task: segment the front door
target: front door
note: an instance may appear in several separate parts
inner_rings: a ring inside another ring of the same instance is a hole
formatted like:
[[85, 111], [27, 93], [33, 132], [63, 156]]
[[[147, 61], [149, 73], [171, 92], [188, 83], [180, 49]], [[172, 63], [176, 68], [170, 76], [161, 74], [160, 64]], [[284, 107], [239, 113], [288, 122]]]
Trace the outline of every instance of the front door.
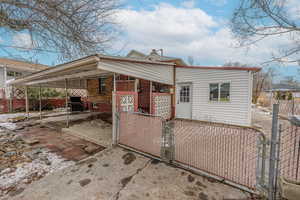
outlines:
[[176, 113], [176, 117], [179, 118], [191, 119], [191, 114], [192, 104], [191, 99], [192, 101], [192, 94], [191, 96], [192, 90], [192, 84], [178, 84], [177, 87], [177, 95], [176, 93], [177, 98]]

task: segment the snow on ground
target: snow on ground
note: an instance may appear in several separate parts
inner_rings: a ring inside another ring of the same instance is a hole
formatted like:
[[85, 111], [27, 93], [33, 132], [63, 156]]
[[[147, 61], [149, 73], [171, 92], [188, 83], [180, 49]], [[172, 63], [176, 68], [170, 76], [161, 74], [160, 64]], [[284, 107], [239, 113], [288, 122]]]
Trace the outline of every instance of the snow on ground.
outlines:
[[2, 122], [4, 123], [0, 123], [0, 127], [3, 128], [10, 130], [15, 130], [17, 127], [15, 123], [7, 122]]
[[[7, 122], [9, 119], [19, 117], [25, 117], [27, 116], [26, 113], [10, 113], [8, 114], [0, 114], [0, 122]], [[31, 117], [35, 117], [39, 115], [38, 113], [30, 113], [29, 117], [30, 116]]]
[[70, 166], [75, 163], [72, 161], [67, 161], [59, 156], [44, 149], [38, 154], [38, 158], [32, 161], [19, 164], [16, 169], [12, 168], [8, 168], [0, 172], [0, 197], [2, 196], [1, 191], [3, 192], [8, 189], [17, 185], [29, 183], [46, 175], [47, 174], [52, 173], [56, 171]]

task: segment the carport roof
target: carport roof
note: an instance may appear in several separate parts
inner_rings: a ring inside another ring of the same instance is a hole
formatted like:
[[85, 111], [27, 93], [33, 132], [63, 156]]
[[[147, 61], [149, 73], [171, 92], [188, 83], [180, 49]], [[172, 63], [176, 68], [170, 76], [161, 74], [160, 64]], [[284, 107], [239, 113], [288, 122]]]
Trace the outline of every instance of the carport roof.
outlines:
[[171, 71], [175, 63], [169, 63], [152, 61], [144, 59], [132, 58], [127, 58], [116, 56], [110, 56], [99, 54], [95, 54], [76, 60], [62, 64], [37, 72], [31, 74], [26, 76], [20, 77], [8, 83], [10, 85], [28, 85], [32, 86], [37, 85], [48, 85], [53, 87], [55, 84], [63, 86], [65, 79], [75, 80], [79, 80], [96, 77], [102, 75], [112, 73], [118, 73], [144, 79], [167, 84], [173, 84], [173, 77], [171, 73], [169, 77], [164, 77], [158, 72], [160, 71], [151, 73], [154, 69], [166, 70]]

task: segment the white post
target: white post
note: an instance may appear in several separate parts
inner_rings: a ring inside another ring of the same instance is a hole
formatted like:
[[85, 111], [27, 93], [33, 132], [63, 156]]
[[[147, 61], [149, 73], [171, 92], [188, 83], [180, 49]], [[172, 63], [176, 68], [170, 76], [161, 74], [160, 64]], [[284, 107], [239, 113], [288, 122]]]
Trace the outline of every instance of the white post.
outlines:
[[113, 80], [113, 84], [112, 101], [112, 120], [113, 126], [112, 143], [113, 147], [115, 145], [117, 145], [117, 131], [116, 114], [116, 75], [114, 72]]
[[135, 79], [134, 92], [137, 92], [138, 88], [139, 79]]
[[12, 87], [9, 87], [9, 112], [13, 112], [13, 104], [14, 90], [14, 86], [10, 86]]
[[152, 81], [150, 81], [150, 92], [149, 90], [150, 96], [150, 100], [149, 103], [150, 101], [149, 109], [149, 113], [152, 114], [153, 114], [152, 111]]
[[42, 90], [41, 92], [42, 89], [40, 85], [39, 87], [39, 110], [40, 120], [42, 120]]
[[66, 78], [65, 81], [65, 102], [66, 116], [66, 126], [68, 129], [69, 125], [69, 120], [68, 105], [68, 90], [67, 85], [68, 87], [68, 82]]
[[29, 108], [28, 93], [28, 86], [26, 86], [25, 89], [25, 103], [26, 111], [27, 119], [29, 119]]

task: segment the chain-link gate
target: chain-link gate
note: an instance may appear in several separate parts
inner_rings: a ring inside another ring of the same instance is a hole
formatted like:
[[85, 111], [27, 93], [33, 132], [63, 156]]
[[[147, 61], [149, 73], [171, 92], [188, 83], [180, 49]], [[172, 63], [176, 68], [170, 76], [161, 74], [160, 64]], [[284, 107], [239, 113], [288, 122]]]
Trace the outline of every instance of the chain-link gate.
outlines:
[[251, 192], [255, 192], [264, 187], [265, 173], [265, 166], [266, 140], [263, 134], [258, 130], [247, 127], [243, 127], [197, 121], [179, 120], [166, 121], [160, 117], [138, 113], [120, 112], [117, 118], [118, 132], [117, 143], [123, 147], [129, 148], [148, 155], [153, 156], [162, 160], [217, 179], [240, 188]]

